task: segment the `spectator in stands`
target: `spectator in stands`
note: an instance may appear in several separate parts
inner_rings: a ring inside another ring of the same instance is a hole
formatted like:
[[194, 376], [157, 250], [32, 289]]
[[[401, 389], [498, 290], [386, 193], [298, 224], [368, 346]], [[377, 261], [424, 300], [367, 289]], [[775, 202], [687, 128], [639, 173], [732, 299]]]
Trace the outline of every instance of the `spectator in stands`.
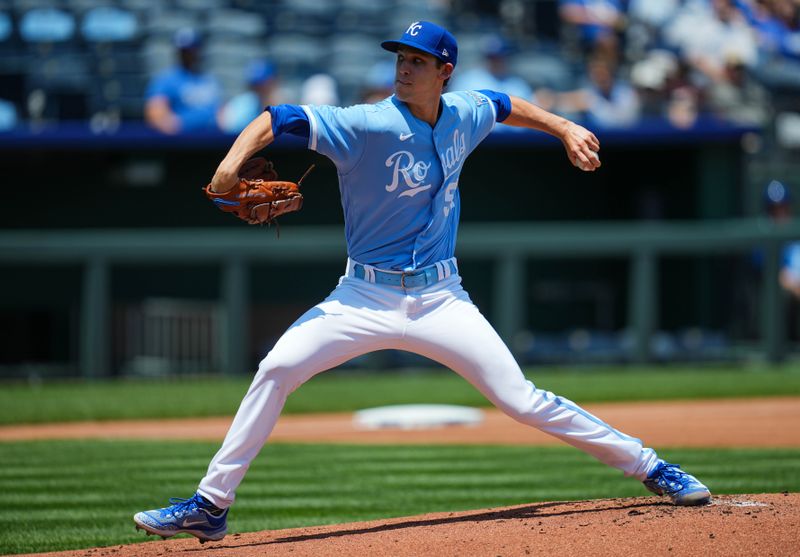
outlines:
[[681, 0], [628, 0], [628, 12], [627, 14], [631, 21], [641, 22], [656, 30], [665, 25], [674, 15], [681, 3]]
[[745, 15], [758, 34], [759, 62], [755, 68], [755, 75], [763, 84], [772, 89], [786, 89], [792, 92], [800, 91], [800, 4], [791, 0], [764, 0], [757, 2], [742, 2]]
[[774, 53], [791, 58], [800, 58], [800, 45], [796, 34], [800, 32], [800, 4], [791, 0], [740, 0], [738, 5], [747, 20], [757, 33], [759, 45], [765, 52]]
[[[466, 70], [463, 74], [455, 73], [451, 83], [447, 87], [450, 91], [488, 89], [522, 98], [548, 110], [552, 108], [555, 96], [550, 90], [542, 89], [535, 93], [527, 82], [521, 77], [514, 74], [510, 71], [508, 62], [514, 48], [506, 39], [499, 35], [492, 35], [487, 37], [483, 46], [484, 65]], [[519, 133], [525, 131], [521, 128], [517, 128], [503, 124], [498, 124], [498, 128], [511, 132]]]
[[644, 56], [632, 64], [630, 71], [630, 82], [636, 88], [640, 102], [642, 116], [646, 118], [661, 118], [666, 117], [667, 113], [666, 109], [669, 97], [667, 87], [669, 76], [676, 71], [678, 63], [677, 58], [672, 52], [661, 49], [652, 49]]
[[588, 66], [589, 83], [577, 90], [558, 94], [557, 107], [564, 113], [583, 113], [587, 122], [591, 127], [614, 128], [630, 127], [638, 123], [640, 115], [640, 104], [637, 92], [627, 81], [619, 77], [612, 62], [602, 56], [596, 55], [590, 59]]
[[681, 0], [628, 0], [627, 9], [628, 22], [625, 31], [626, 53], [629, 59], [638, 60], [644, 57], [646, 52], [652, 49], [660, 47], [661, 35], [661, 30], [673, 17], [681, 4]]
[[732, 0], [712, 0], [708, 3], [702, 2], [688, 2], [683, 5], [672, 22], [664, 30], [664, 37], [668, 44], [678, 50], [703, 83], [701, 87], [726, 80], [726, 61], [732, 58], [738, 59], [746, 67], [753, 67], [757, 61], [757, 47], [754, 32]]
[[[798, 317], [800, 313], [800, 241], [789, 242], [783, 246], [780, 253], [778, 282], [780, 286], [788, 295], [788, 302], [785, 306], [785, 314], [788, 338], [794, 340], [800, 340], [800, 330]], [[781, 181], [773, 180], [766, 187], [763, 194], [764, 207], [770, 220], [777, 225], [793, 221], [792, 196], [789, 190]], [[757, 274], [750, 281], [752, 286], [758, 285], [759, 277], [763, 275], [765, 260], [764, 250], [759, 248], [753, 251], [750, 258], [751, 270]], [[760, 306], [763, 302], [758, 291], [751, 289], [744, 299], [755, 322], [760, 312]]]
[[653, 116], [666, 118], [675, 128], [688, 129], [695, 125], [700, 115], [701, 108], [705, 102], [705, 95], [703, 90], [695, 84], [691, 77], [691, 69], [688, 62], [667, 49], [653, 49], [642, 59], [633, 64], [631, 68], [631, 83], [636, 87], [641, 103], [643, 116]]
[[508, 65], [508, 60], [513, 51], [512, 47], [508, 41], [499, 35], [490, 35], [486, 40], [483, 46], [483, 53], [485, 62], [483, 66], [472, 68], [461, 74], [454, 74], [452, 82], [447, 88], [452, 91], [489, 89], [535, 102], [533, 91], [528, 83], [520, 77], [510, 72]]
[[304, 81], [301, 87], [300, 94], [300, 104], [309, 105], [338, 105], [339, 101], [338, 86], [336, 80], [330, 75], [323, 73], [319, 73], [311, 76]]
[[373, 65], [367, 73], [365, 79], [360, 95], [360, 102], [368, 104], [374, 104], [392, 95], [394, 91], [395, 69], [395, 63], [388, 61], [380, 61]]
[[[764, 199], [767, 212], [771, 220], [777, 224], [781, 224], [791, 222], [793, 218], [791, 193], [785, 185], [777, 180], [772, 180], [764, 191]], [[795, 241], [787, 244], [783, 247], [781, 258], [781, 268], [779, 276], [780, 286], [794, 298], [800, 300], [800, 241]], [[759, 259], [763, 259], [763, 254], [757, 254], [757, 264]]]
[[617, 51], [619, 46], [619, 33], [625, 30], [626, 20], [623, 0], [559, 0], [559, 14], [562, 22], [577, 29], [582, 52], [587, 55], [600, 50]]
[[704, 104], [704, 91], [694, 83], [690, 76], [691, 70], [688, 61], [677, 57], [675, 67], [668, 73], [666, 85], [667, 103], [667, 118], [673, 126], [682, 129], [688, 129], [694, 126], [698, 119], [701, 108]]
[[769, 4], [771, 5], [774, 16], [776, 31], [775, 30], [776, 40], [775, 41], [777, 49], [781, 56], [794, 60], [800, 60], [800, 2], [789, 0], [772, 0]]
[[163, 133], [172, 134], [201, 130], [217, 129], [217, 113], [221, 105], [221, 88], [217, 80], [210, 74], [203, 72], [200, 66], [200, 55], [201, 43], [199, 35], [192, 29], [181, 29], [174, 35], [174, 43], [179, 61], [178, 65], [155, 77], [148, 86], [146, 94], [145, 119], [148, 124]]
[[712, 112], [724, 121], [745, 126], [763, 126], [768, 122], [769, 114], [769, 100], [767, 92], [763, 86], [750, 76], [740, 59], [732, 57], [727, 60], [723, 79], [712, 84], [708, 91], [708, 105]]
[[235, 96], [227, 102], [220, 112], [219, 121], [220, 129], [228, 133], [239, 133], [269, 105], [275, 105], [280, 104], [278, 86], [279, 82], [275, 66], [266, 60], [257, 60], [248, 65], [246, 73], [247, 77], [248, 90]]
[[0, 98], [0, 132], [11, 130], [16, 127], [18, 120], [17, 111], [15, 105], [11, 102]]

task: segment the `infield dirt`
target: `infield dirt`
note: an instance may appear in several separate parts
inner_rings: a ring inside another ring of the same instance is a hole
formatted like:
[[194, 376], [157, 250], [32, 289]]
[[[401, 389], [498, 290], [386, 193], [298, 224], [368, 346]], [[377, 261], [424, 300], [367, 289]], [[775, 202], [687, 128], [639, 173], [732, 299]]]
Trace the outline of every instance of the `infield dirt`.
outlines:
[[[772, 398], [587, 404], [583, 407], [625, 433], [641, 438], [650, 447], [800, 447], [800, 397], [774, 397]], [[270, 437], [271, 442], [343, 443], [388, 444], [404, 443], [526, 445], [555, 445], [561, 442], [537, 429], [516, 422], [496, 409], [486, 409], [483, 423], [476, 426], [460, 426], [414, 430], [365, 430], [356, 428], [350, 413], [291, 415], [282, 415]], [[223, 440], [233, 417], [216, 418], [132, 421], [123, 421], [7, 426], [0, 427], [0, 441], [7, 440], [102, 438], [184, 439]]]
[[65, 557], [150, 557], [204, 555], [219, 557], [290, 556], [294, 557], [347, 556], [423, 556], [427, 557], [568, 555], [573, 556], [772, 556], [777, 557], [797, 555], [800, 526], [800, 494], [774, 494], [717, 496], [710, 505], [694, 508], [674, 507], [660, 498], [650, 497], [568, 502], [544, 502], [511, 507], [454, 513], [442, 513], [375, 521], [230, 535], [221, 541], [200, 545], [196, 539], [181, 539], [38, 555]]

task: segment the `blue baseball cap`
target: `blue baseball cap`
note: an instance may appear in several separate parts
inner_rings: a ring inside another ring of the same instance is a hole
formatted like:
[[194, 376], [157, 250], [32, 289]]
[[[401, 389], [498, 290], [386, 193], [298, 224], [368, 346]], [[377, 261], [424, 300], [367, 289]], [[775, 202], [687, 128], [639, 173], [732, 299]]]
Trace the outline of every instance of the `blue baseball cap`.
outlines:
[[173, 43], [175, 47], [181, 50], [185, 50], [200, 47], [202, 40], [198, 32], [191, 28], [180, 28], [173, 34]]
[[502, 57], [506, 57], [513, 53], [512, 45], [502, 36], [495, 34], [486, 38], [483, 47], [483, 52], [485, 56], [498, 58]]
[[767, 186], [764, 191], [764, 202], [767, 208], [783, 205], [791, 204], [791, 192], [784, 184], [777, 180], [772, 180]]
[[246, 74], [248, 84], [255, 85], [265, 82], [276, 76], [276, 69], [274, 65], [266, 60], [256, 60], [247, 65]]
[[397, 52], [398, 48], [403, 45], [411, 47], [430, 54], [444, 62], [456, 65], [458, 48], [455, 37], [443, 27], [427, 21], [416, 21], [411, 23], [399, 40], [391, 40], [380, 43], [383, 49], [393, 52]]

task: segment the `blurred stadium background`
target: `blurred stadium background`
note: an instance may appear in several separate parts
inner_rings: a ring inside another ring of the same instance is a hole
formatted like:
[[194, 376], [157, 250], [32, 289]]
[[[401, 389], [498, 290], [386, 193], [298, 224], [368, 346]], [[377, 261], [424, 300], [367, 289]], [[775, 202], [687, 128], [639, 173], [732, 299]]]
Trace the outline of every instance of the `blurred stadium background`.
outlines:
[[[767, 217], [764, 192], [773, 179], [785, 187], [784, 203], [791, 209], [800, 181], [800, 3], [792, 0], [579, 1], [533, 0], [266, 0], [0, 0], [0, 171], [5, 186], [0, 207], [0, 378], [249, 373], [288, 324], [332, 289], [345, 261], [341, 213], [334, 166], [289, 137], [280, 139], [269, 153], [284, 177], [298, 177], [311, 160], [320, 166], [306, 183], [306, 207], [285, 219], [280, 240], [273, 229], [251, 229], [211, 206], [200, 192], [236, 135], [217, 129], [188, 130], [166, 136], [143, 122], [149, 82], [175, 63], [175, 34], [190, 28], [202, 39], [202, 66], [220, 83], [222, 104], [247, 90], [251, 63], [269, 61], [280, 102], [306, 102], [310, 76], [329, 75], [325, 93], [342, 104], [359, 102], [383, 84], [381, 69], [393, 60], [377, 43], [400, 34], [411, 21], [429, 19], [452, 28], [460, 47], [457, 77], [499, 56], [539, 103], [592, 126], [602, 142], [603, 169], [589, 176], [571, 169], [558, 143], [538, 134], [498, 128], [471, 158], [461, 183], [462, 225], [457, 254], [469, 293], [525, 364], [783, 360], [798, 352], [797, 299], [779, 284], [785, 246], [800, 238], [800, 227], [789, 219], [778, 223]], [[354, 367], [429, 365], [408, 353], [380, 353], [351, 362]], [[598, 97], [597, 64], [618, 89]], [[594, 27], [579, 23], [576, 13], [595, 17]]]

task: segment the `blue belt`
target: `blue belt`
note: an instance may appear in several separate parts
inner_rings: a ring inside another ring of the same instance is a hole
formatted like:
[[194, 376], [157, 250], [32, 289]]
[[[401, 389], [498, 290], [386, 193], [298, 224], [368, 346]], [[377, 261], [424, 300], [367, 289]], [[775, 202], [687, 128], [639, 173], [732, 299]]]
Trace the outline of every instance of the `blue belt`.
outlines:
[[[373, 267], [371, 271], [374, 275], [374, 281], [367, 279], [367, 272], [363, 264], [355, 263], [353, 266], [353, 274], [357, 278], [380, 284], [405, 288], [415, 288], [427, 286], [438, 282], [444, 278], [440, 279], [440, 273], [437, 264], [412, 271], [398, 272], [383, 271]], [[459, 273], [455, 264], [452, 260], [447, 260], [439, 263], [442, 267], [447, 267], [450, 272], [446, 275], [451, 276]]]

